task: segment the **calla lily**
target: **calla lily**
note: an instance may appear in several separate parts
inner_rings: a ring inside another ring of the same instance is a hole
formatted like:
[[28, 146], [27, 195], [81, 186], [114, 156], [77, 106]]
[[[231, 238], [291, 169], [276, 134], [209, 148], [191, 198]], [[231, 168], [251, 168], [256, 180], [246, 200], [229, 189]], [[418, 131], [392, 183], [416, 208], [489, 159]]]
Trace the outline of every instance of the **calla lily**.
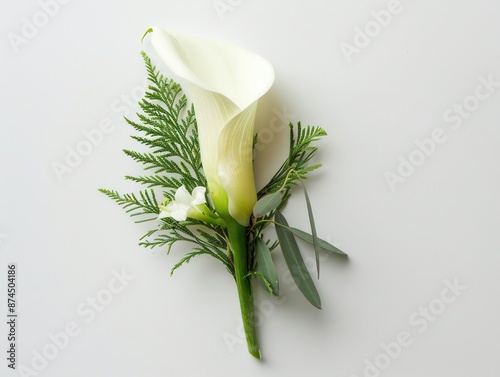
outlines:
[[187, 81], [196, 112], [201, 156], [204, 172], [208, 182], [208, 188], [216, 209], [223, 219], [228, 215], [244, 226], [248, 225], [252, 211], [257, 199], [253, 172], [252, 151], [255, 118], [258, 100], [268, 91], [274, 80], [274, 72], [270, 62], [251, 52], [236, 46], [212, 40], [180, 34], [168, 33], [155, 27], [147, 31], [152, 33], [151, 42], [153, 47], [173, 73]]
[[253, 170], [252, 151], [255, 119], [258, 100], [268, 91], [274, 81], [274, 72], [270, 63], [262, 57], [239, 47], [211, 40], [179, 34], [169, 33], [155, 27], [146, 32], [152, 34], [151, 41], [153, 47], [173, 73], [187, 81], [196, 112], [201, 158], [204, 172], [210, 194], [216, 210], [225, 223], [233, 261], [234, 271], [249, 353], [260, 359], [260, 353], [255, 329], [253, 296], [251, 282], [248, 277], [250, 265], [246, 227], [249, 223], [253, 208], [257, 199]]

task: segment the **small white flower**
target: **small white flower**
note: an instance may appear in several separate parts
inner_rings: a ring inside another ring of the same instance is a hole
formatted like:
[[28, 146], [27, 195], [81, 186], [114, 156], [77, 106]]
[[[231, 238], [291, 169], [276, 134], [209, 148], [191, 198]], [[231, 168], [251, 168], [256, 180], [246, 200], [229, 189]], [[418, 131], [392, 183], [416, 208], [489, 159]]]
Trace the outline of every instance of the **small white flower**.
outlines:
[[178, 221], [185, 221], [189, 217], [195, 217], [201, 210], [196, 206], [206, 203], [205, 193], [207, 188], [203, 187], [195, 187], [191, 194], [186, 190], [185, 186], [180, 186], [175, 193], [175, 200], [165, 205], [160, 205], [161, 212], [158, 218], [166, 218], [171, 217]]

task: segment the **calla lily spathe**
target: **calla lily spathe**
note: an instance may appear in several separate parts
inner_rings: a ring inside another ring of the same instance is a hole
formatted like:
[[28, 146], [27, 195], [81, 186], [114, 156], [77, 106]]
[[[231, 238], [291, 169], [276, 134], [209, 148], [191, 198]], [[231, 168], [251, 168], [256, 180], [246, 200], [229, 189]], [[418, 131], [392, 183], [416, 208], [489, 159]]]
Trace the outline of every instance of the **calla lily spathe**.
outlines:
[[258, 100], [269, 90], [274, 81], [274, 71], [270, 63], [262, 57], [239, 47], [212, 40], [167, 32], [155, 27], [147, 31], [152, 32], [151, 41], [153, 47], [173, 73], [188, 82], [191, 96], [196, 112], [201, 156], [204, 172], [208, 182], [208, 188], [217, 211], [223, 217], [228, 215], [244, 226], [248, 225], [251, 213], [257, 199], [253, 172], [252, 151], [255, 118]]

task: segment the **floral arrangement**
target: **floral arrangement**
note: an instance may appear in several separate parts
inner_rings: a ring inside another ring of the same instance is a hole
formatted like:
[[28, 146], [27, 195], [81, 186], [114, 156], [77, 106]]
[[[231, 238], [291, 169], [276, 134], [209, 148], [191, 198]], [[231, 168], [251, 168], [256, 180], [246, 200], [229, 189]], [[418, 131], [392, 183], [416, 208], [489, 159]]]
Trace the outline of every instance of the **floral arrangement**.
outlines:
[[[139, 134], [131, 137], [148, 148], [150, 152], [123, 151], [129, 156], [145, 166], [146, 175], [125, 177], [146, 187], [141, 192], [121, 195], [115, 190], [99, 189], [134, 216], [140, 216], [138, 222], [151, 221], [156, 225], [140, 239], [140, 244], [146, 247], [167, 247], [169, 252], [173, 244], [180, 241], [193, 244], [193, 248], [173, 267], [172, 272], [198, 255], [209, 255], [220, 261], [235, 280], [249, 353], [257, 358], [261, 358], [254, 321], [253, 280], [257, 280], [271, 295], [279, 295], [279, 282], [272, 256], [279, 248], [295, 282], [306, 299], [317, 308], [321, 308], [320, 296], [299, 250], [295, 236], [310, 243], [315, 252], [318, 278], [320, 248], [341, 255], [347, 255], [317, 236], [311, 203], [303, 182], [309, 173], [322, 165], [310, 163], [317, 149], [312, 144], [327, 134], [321, 127], [290, 125], [290, 146], [288, 156], [268, 183], [257, 192], [254, 180], [253, 151], [258, 136], [253, 133], [258, 100], [270, 89], [274, 81], [274, 72], [270, 63], [261, 57], [240, 47], [203, 38], [166, 32], [156, 27], [148, 30], [154, 50], [173, 73], [187, 83], [191, 104], [178, 83], [162, 75], [143, 51], [150, 86], [139, 104], [141, 109], [137, 121], [126, 120]], [[302, 185], [310, 223], [310, 233], [288, 225], [282, 211], [296, 185]], [[265, 230], [270, 225], [274, 226], [277, 240], [273, 241], [267, 236]]]

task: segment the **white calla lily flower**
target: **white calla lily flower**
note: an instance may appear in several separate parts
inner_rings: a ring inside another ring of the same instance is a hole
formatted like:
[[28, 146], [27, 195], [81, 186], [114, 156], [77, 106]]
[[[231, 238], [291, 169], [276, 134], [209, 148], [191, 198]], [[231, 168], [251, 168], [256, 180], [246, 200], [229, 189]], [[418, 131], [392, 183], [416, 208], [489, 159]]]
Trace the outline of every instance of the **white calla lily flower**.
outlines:
[[212, 40], [167, 32], [155, 27], [147, 31], [152, 33], [151, 42], [153, 47], [173, 73], [188, 82], [191, 96], [196, 110], [202, 164], [208, 183], [208, 188], [217, 211], [223, 217], [229, 215], [243, 226], [248, 225], [251, 213], [257, 199], [253, 170], [252, 151], [255, 119], [258, 100], [269, 90], [274, 81], [274, 70], [268, 61], [256, 54], [236, 46]]

